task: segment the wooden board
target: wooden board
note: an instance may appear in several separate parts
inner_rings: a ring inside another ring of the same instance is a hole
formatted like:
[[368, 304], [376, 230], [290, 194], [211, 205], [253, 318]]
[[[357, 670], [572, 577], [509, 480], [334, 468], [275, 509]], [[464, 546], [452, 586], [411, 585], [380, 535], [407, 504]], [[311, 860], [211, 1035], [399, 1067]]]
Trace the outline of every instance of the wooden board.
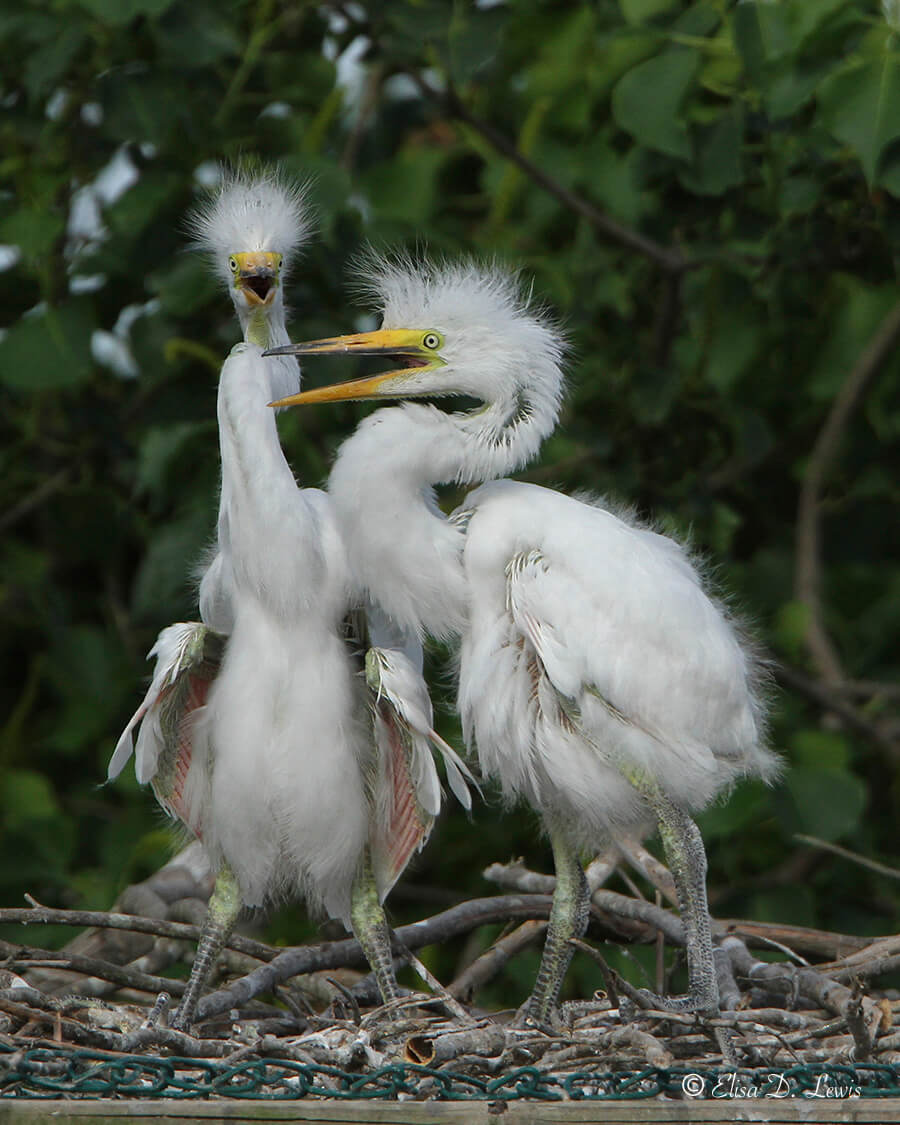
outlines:
[[834, 1125], [851, 1122], [860, 1125], [896, 1125], [900, 1120], [900, 1099], [753, 1099], [724, 1098], [693, 1101], [610, 1101], [554, 1103], [520, 1101], [502, 1104], [479, 1102], [399, 1102], [378, 1101], [320, 1102], [310, 1101], [270, 1102], [226, 1100], [178, 1102], [170, 1100], [118, 1100], [40, 1101], [0, 1098], [0, 1125], [35, 1125], [38, 1121], [66, 1125], [107, 1125], [128, 1118], [167, 1125], [209, 1125], [217, 1120], [230, 1123], [281, 1122], [316, 1122], [334, 1125], [533, 1125], [637, 1125], [679, 1125], [753, 1122], [774, 1125]]

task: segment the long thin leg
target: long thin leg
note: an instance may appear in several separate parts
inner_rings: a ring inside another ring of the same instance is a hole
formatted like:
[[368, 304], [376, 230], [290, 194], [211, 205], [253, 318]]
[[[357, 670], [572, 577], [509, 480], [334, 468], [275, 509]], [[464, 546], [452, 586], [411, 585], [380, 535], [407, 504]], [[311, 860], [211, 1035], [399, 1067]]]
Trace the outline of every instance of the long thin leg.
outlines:
[[188, 985], [171, 1023], [175, 1030], [186, 1030], [190, 1027], [196, 1007], [211, 970], [233, 929], [242, 908], [242, 901], [236, 877], [228, 866], [224, 866], [217, 876], [214, 890], [209, 902], [207, 915]]
[[397, 998], [398, 993], [392, 962], [390, 930], [379, 898], [369, 853], [367, 848], [362, 864], [351, 891], [351, 923], [354, 935], [359, 942], [374, 973], [383, 1001], [387, 1003]]
[[718, 1012], [719, 998], [712, 943], [711, 925], [706, 888], [707, 863], [705, 849], [699, 829], [691, 817], [667, 798], [660, 794], [656, 807], [664, 850], [676, 887], [684, 929], [688, 965], [689, 993], [685, 997], [669, 998], [666, 1006], [673, 1010], [695, 1010], [714, 1014]]
[[576, 853], [558, 827], [548, 823], [548, 831], [554, 857], [556, 881], [548, 929], [539, 971], [533, 991], [522, 1012], [523, 1017], [540, 1025], [546, 1025], [555, 1009], [565, 974], [573, 954], [569, 939], [582, 937], [587, 927], [589, 915], [589, 891], [583, 868]]
[[661, 997], [647, 990], [640, 990], [642, 996], [664, 1010], [677, 1011], [697, 1011], [717, 1015], [719, 1008], [719, 996], [712, 945], [711, 924], [706, 891], [707, 860], [701, 835], [694, 821], [685, 811], [671, 801], [653, 782], [630, 779], [648, 800], [657, 818], [664, 850], [676, 888], [684, 931], [688, 965], [689, 993], [678, 997]]

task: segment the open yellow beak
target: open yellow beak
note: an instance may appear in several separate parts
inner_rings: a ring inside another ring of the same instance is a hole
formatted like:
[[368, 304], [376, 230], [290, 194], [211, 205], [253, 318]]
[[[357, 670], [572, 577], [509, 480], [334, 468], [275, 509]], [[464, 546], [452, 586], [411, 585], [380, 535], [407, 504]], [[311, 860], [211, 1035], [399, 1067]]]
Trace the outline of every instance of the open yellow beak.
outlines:
[[236, 266], [234, 273], [234, 286], [242, 291], [250, 307], [261, 307], [270, 304], [278, 287], [282, 256], [277, 253], [265, 251], [240, 252], [233, 255]]
[[351, 400], [365, 400], [389, 397], [412, 397], [429, 394], [428, 390], [417, 385], [417, 377], [425, 370], [431, 370], [446, 364], [434, 348], [423, 343], [425, 338], [436, 338], [434, 333], [405, 329], [383, 329], [372, 332], [340, 336], [284, 346], [265, 351], [264, 355], [347, 355], [400, 357], [407, 366], [371, 377], [352, 380], [299, 393], [268, 404], [273, 407]]

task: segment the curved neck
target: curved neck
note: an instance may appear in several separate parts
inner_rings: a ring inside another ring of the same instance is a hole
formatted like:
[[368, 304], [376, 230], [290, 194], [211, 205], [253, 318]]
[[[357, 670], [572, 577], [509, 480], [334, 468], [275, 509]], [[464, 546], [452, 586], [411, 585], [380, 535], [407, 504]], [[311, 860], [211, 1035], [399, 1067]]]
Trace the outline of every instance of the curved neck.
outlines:
[[[323, 574], [323, 547], [315, 501], [298, 488], [282, 451], [273, 410], [267, 405], [277, 392], [275, 383], [285, 375], [277, 359], [263, 357], [258, 344], [237, 344], [223, 366], [218, 390], [218, 414], [222, 475], [218, 528], [218, 549], [227, 559], [237, 592], [250, 596], [281, 617], [305, 610], [315, 597], [321, 596], [320, 583], [311, 578]], [[297, 387], [299, 370], [293, 363], [293, 386]], [[307, 575], [309, 582], [297, 583], [297, 574]]]
[[460, 522], [447, 519], [436, 504], [432, 485], [443, 483], [471, 483], [492, 479], [516, 469], [532, 458], [555, 425], [559, 403], [555, 393], [545, 396], [523, 389], [514, 401], [493, 402], [474, 412], [446, 414], [432, 405], [409, 404], [377, 411], [365, 420], [341, 448], [328, 484], [357, 581], [363, 593], [401, 627], [441, 637], [461, 631], [468, 608], [462, 560], [464, 530]]

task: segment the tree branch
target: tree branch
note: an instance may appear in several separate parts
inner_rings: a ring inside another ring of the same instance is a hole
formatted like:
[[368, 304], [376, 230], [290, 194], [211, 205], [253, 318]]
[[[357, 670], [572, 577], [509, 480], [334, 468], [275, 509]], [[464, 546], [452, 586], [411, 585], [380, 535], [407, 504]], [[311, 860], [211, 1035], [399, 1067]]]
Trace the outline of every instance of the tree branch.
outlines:
[[416, 70], [406, 72], [426, 98], [435, 103], [443, 106], [451, 117], [469, 125], [484, 137], [498, 152], [517, 166], [535, 182], [570, 210], [584, 218], [606, 239], [642, 255], [670, 274], [680, 274], [691, 265], [680, 250], [667, 248], [648, 237], [620, 223], [581, 196], [575, 194], [522, 154], [512, 142], [487, 122], [472, 114], [452, 88], [443, 94], [431, 87]]
[[[193, 925], [133, 915], [97, 911], [67, 910], [39, 906], [30, 908], [0, 908], [0, 924], [57, 924], [84, 927], [88, 926], [111, 929], [118, 929], [197, 942], [202, 928]], [[271, 961], [276, 955], [277, 951], [268, 945], [237, 935], [232, 935], [226, 943], [226, 947], [263, 961]]]
[[[299, 947], [287, 950], [228, 986], [203, 998], [198, 1005], [196, 1021], [205, 1020], [245, 1003], [295, 975], [353, 965], [365, 965], [363, 950], [354, 938], [339, 941]], [[398, 928], [395, 932], [398, 944], [411, 950], [450, 939], [482, 925], [516, 919], [549, 918], [551, 897], [543, 895], [505, 895], [462, 903], [428, 919]]]
[[845, 723], [846, 727], [871, 741], [885, 751], [896, 761], [900, 757], [900, 746], [877, 725], [866, 718], [862, 712], [840, 696], [839, 685], [824, 684], [813, 680], [798, 670], [780, 663], [774, 670], [776, 679], [785, 687], [802, 695], [826, 712], [836, 715]]
[[825, 682], [837, 682], [845, 678], [839, 657], [824, 624], [821, 597], [821, 495], [828, 472], [838, 452], [845, 428], [869, 386], [900, 340], [900, 301], [885, 317], [837, 394], [810, 453], [800, 490], [796, 531], [795, 594], [798, 600], [807, 607], [809, 614], [806, 642], [814, 664]]

